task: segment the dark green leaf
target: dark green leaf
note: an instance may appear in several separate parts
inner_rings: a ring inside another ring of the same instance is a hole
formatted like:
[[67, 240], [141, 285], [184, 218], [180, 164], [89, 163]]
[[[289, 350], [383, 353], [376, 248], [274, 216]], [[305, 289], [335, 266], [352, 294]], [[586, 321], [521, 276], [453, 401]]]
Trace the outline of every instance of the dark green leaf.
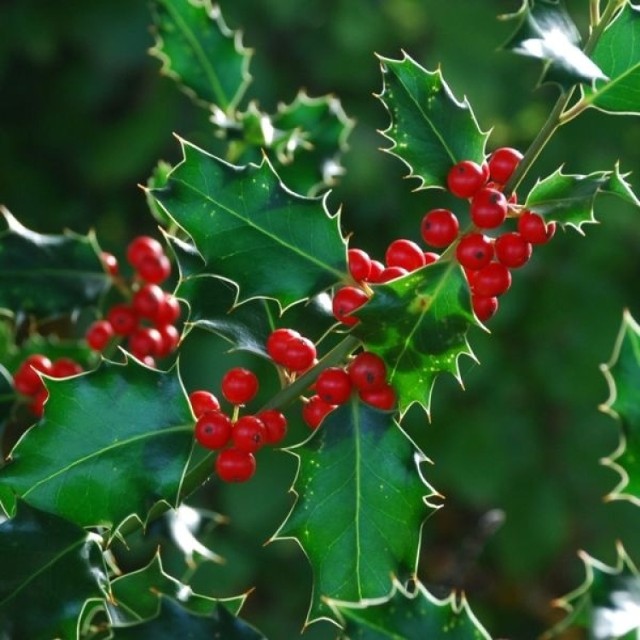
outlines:
[[0, 526], [0, 630], [6, 638], [37, 640], [49, 640], [53, 638], [76, 639], [78, 620], [89, 599], [100, 600], [106, 598], [107, 577], [98, 537], [65, 520], [33, 508], [20, 501], [15, 516]]
[[0, 208], [8, 227], [6, 231], [0, 233], [0, 307], [16, 313], [25, 313], [43, 317], [70, 313], [79, 308], [95, 304], [110, 286], [110, 281], [99, 258], [99, 250], [92, 235], [85, 237], [69, 233], [62, 235], [42, 235], [23, 227], [5, 208]]
[[299, 469], [293, 488], [297, 499], [287, 519], [276, 535], [276, 539], [293, 538], [299, 543], [310, 561], [314, 575], [314, 586], [308, 620], [313, 620], [330, 612], [323, 598], [351, 602], [387, 596], [392, 587], [392, 576], [407, 577], [415, 573], [423, 521], [435, 509], [426, 499], [435, 494], [422, 477], [419, 467], [424, 457], [395, 421], [391, 413], [379, 411], [354, 400], [327, 416], [318, 430], [307, 441], [287, 451], [299, 458]]
[[586, 579], [578, 589], [555, 602], [567, 611], [567, 617], [546, 634], [545, 638], [557, 637], [567, 630], [577, 628], [587, 629], [589, 640], [631, 640], [636, 637], [640, 628], [640, 575], [621, 545], [617, 545], [618, 556], [616, 566], [610, 567], [594, 559], [584, 552], [580, 554], [586, 568]]
[[[168, 162], [160, 161], [156, 166], [147, 182], [146, 186], [148, 190], [161, 188], [166, 186], [172, 167]], [[171, 221], [164, 210], [157, 203], [154, 198], [150, 196], [149, 191], [146, 191], [146, 200], [152, 215], [161, 225], [165, 227], [170, 225]]]
[[523, 7], [515, 14], [504, 17], [508, 19], [519, 19], [520, 25], [504, 47], [516, 53], [545, 61], [545, 70], [542, 81], [558, 83], [564, 91], [579, 83], [591, 84], [596, 80], [607, 78], [603, 72], [580, 48], [580, 35], [574, 23], [565, 8], [562, 0], [524, 0]]
[[176, 80], [194, 100], [207, 106], [216, 106], [221, 111], [230, 112], [237, 106], [252, 78], [248, 70], [251, 52], [242, 46], [240, 34], [228, 29], [217, 6], [212, 5], [211, 0], [152, 0], [156, 42], [150, 53], [162, 61], [162, 72]]
[[3, 424], [7, 418], [16, 399], [16, 395], [13, 386], [13, 380], [6, 368], [0, 364], [0, 437], [1, 435], [1, 429]]
[[395, 581], [393, 593], [383, 602], [370, 605], [339, 603], [330, 603], [331, 607], [345, 624], [344, 638], [350, 640], [420, 640], [445, 638], [449, 640], [490, 640], [489, 636], [472, 613], [463, 596], [459, 601], [453, 593], [447, 600], [438, 600], [427, 591], [422, 584], [418, 584], [413, 592], [409, 592]]
[[401, 159], [410, 168], [409, 176], [417, 178], [421, 181], [420, 188], [445, 187], [447, 174], [453, 165], [463, 160], [470, 160], [480, 163], [484, 161], [487, 135], [481, 131], [467, 99], [460, 103], [453, 95], [439, 70], [432, 72], [426, 70], [405, 53], [402, 60], [380, 58], [384, 84], [382, 93], [378, 96], [391, 115], [391, 123], [383, 133], [393, 144], [385, 150]]
[[595, 88], [583, 87], [584, 99], [589, 105], [610, 113], [639, 115], [640, 111], [638, 96], [640, 92], [640, 7], [626, 2], [622, 10], [601, 36], [592, 55], [593, 60], [610, 79], [605, 82], [597, 82]]
[[375, 286], [373, 298], [363, 307], [353, 314], [362, 320], [353, 328], [353, 333], [363, 341], [366, 349], [381, 356], [387, 364], [389, 381], [397, 392], [400, 411], [404, 413], [416, 401], [429, 411], [431, 393], [436, 377], [445, 371], [459, 378], [458, 360], [461, 355], [472, 355], [466, 336], [470, 326], [478, 324], [471, 310], [468, 285], [460, 267], [454, 262], [435, 263], [384, 285]]
[[204, 273], [229, 279], [239, 286], [239, 302], [256, 297], [273, 297], [284, 307], [311, 296], [346, 278], [346, 244], [340, 232], [338, 215], [330, 216], [323, 200], [301, 197], [285, 189], [267, 159], [259, 166], [236, 167], [206, 153], [187, 142], [182, 140], [184, 159], [172, 172], [167, 188], [150, 192], [169, 214], [191, 237], [198, 252], [206, 262]]
[[170, 599], [161, 596], [161, 610], [157, 618], [145, 623], [113, 629], [113, 640], [175, 640], [179, 638], [183, 640], [202, 640], [206, 638], [230, 640], [266, 640], [265, 636], [231, 613], [224, 607], [219, 604], [216, 613], [206, 617], [192, 614]]
[[151, 506], [162, 499], [175, 506], [193, 442], [193, 419], [187, 399], [176, 369], [165, 373], [145, 367], [131, 358], [125, 366], [105, 361], [93, 372], [64, 380], [45, 380], [50, 393], [43, 420], [29, 430], [11, 453], [10, 462], [0, 469], [0, 502], [7, 513], [12, 512], [17, 494], [33, 505], [64, 517], [80, 525], [114, 527], [132, 515], [144, 521]]
[[617, 163], [611, 175], [608, 184], [603, 189], [604, 192], [616, 195], [628, 203], [636, 207], [640, 207], [640, 201], [633, 190], [631, 186], [625, 179], [629, 174], [621, 174], [620, 169]]

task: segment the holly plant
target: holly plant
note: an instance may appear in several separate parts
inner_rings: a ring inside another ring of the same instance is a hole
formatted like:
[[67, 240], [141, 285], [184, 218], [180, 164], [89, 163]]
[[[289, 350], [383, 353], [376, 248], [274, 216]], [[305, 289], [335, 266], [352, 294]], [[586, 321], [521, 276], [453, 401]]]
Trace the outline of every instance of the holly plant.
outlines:
[[[0, 426], [3, 456], [0, 474], [0, 637], [10, 639], [187, 638], [265, 639], [240, 612], [252, 586], [240, 594], [213, 588], [202, 594], [191, 580], [199, 565], [226, 559], [203, 538], [226, 518], [193, 499], [200, 488], [226, 482], [251, 487], [262, 460], [272, 455], [290, 463], [291, 507], [267, 541], [276, 545], [299, 545], [314, 579], [301, 627], [328, 620], [337, 639], [489, 638], [500, 630], [485, 628], [473, 611], [473, 593], [442, 593], [423, 583], [418, 565], [422, 533], [434, 511], [448, 506], [430, 480], [430, 460], [402, 426], [410, 409], [431, 420], [433, 387], [444, 374], [462, 381], [461, 358], [473, 359], [472, 328], [488, 329], [519, 271], [565, 228], [584, 234], [594, 219], [594, 206], [603, 193], [640, 208], [630, 182], [619, 163], [580, 175], [560, 166], [546, 175], [535, 174], [536, 160], [561, 127], [590, 109], [602, 117], [640, 115], [640, 9], [627, 0], [589, 1], [591, 19], [585, 43], [570, 14], [558, 0], [527, 0], [510, 19], [513, 31], [504, 49], [543, 61], [541, 83], [553, 83], [560, 97], [528, 148], [492, 144], [492, 122], [479, 123], [470, 103], [456, 96], [439, 68], [428, 69], [408, 54], [379, 58], [383, 86], [377, 97], [387, 114], [382, 150], [402, 162], [410, 189], [432, 192], [442, 202], [422, 215], [411, 237], [389, 237], [384, 255], [374, 256], [342, 227], [350, 212], [333, 207], [326, 191], [345, 175], [339, 160], [353, 125], [334, 96], [311, 97], [304, 91], [272, 113], [252, 97], [252, 53], [209, 0], [152, 0], [150, 9], [159, 68], [209, 114], [208, 146], [176, 136], [182, 158], [175, 166], [159, 162], [143, 191], [159, 232], [131, 238], [120, 258], [102, 249], [96, 234], [42, 234], [26, 227], [4, 207], [0, 247]], [[605, 408], [619, 418], [624, 438], [609, 462], [623, 477], [612, 498], [638, 500], [638, 328], [628, 315], [612, 362], [606, 369], [613, 393]], [[570, 613], [561, 627], [585, 626], [593, 638], [629, 638], [639, 625], [603, 621], [608, 609], [640, 607], [637, 572], [622, 550], [617, 569], [588, 562], [590, 584], [565, 599]], [[208, 331], [220, 345], [220, 378], [205, 388], [186, 388], [182, 375], [194, 353], [183, 346], [194, 331]], [[181, 570], [164, 557], [168, 549], [182, 558]], [[145, 543], [154, 550], [141, 562]]]

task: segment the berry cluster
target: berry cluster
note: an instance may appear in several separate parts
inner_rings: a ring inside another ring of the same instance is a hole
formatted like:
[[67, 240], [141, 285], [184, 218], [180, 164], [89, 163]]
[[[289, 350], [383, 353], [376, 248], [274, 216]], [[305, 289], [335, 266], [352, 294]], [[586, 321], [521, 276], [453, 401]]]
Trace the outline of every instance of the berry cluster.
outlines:
[[44, 405], [48, 397], [48, 392], [39, 374], [41, 373], [53, 378], [63, 378], [79, 374], [83, 371], [83, 367], [72, 359], [67, 357], [62, 357], [52, 361], [43, 354], [32, 354], [23, 361], [15, 372], [13, 383], [16, 391], [29, 399], [28, 407], [32, 413], [38, 417], [43, 416]]
[[102, 352], [109, 346], [114, 339], [125, 339], [128, 350], [138, 359], [150, 366], [155, 365], [155, 359], [167, 356], [177, 348], [180, 337], [176, 324], [180, 317], [181, 310], [177, 299], [170, 293], [163, 290], [160, 286], [171, 274], [171, 264], [160, 243], [150, 236], [138, 236], [128, 245], [126, 256], [135, 273], [132, 281], [128, 283], [120, 278], [117, 259], [111, 254], [103, 253], [102, 258], [106, 270], [114, 279], [118, 278], [126, 294], [130, 299], [128, 303], [115, 304], [108, 311], [105, 319], [94, 321], [87, 330], [86, 339], [92, 349]]
[[189, 395], [192, 410], [197, 419], [195, 430], [196, 440], [205, 448], [219, 452], [215, 462], [215, 469], [220, 479], [227, 482], [243, 482], [249, 480], [255, 472], [256, 466], [255, 453], [265, 445], [275, 445], [285, 437], [287, 430], [287, 419], [282, 413], [274, 409], [267, 409], [256, 414], [239, 416], [239, 407], [251, 401], [258, 392], [259, 383], [255, 374], [247, 369], [239, 367], [228, 370], [221, 381], [221, 392], [224, 398], [235, 407], [232, 416], [224, 412], [216, 396], [208, 391], [196, 390]]

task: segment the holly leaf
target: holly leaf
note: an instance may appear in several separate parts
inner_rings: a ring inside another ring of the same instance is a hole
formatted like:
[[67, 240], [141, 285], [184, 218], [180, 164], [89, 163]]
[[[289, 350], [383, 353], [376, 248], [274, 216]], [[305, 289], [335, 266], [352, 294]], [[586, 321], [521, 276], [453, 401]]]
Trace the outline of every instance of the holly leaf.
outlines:
[[560, 168], [544, 179], [538, 180], [528, 195], [524, 206], [545, 217], [550, 221], [555, 221], [564, 227], [569, 226], [575, 228], [578, 232], [583, 233], [582, 227], [584, 224], [595, 223], [594, 206], [598, 193], [611, 193], [636, 206], [640, 203], [616, 165], [614, 171], [600, 171], [585, 175], [563, 174]]
[[440, 70], [429, 72], [405, 53], [401, 61], [380, 57], [383, 80], [383, 90], [378, 96], [388, 111], [391, 118], [390, 126], [381, 133], [393, 144], [386, 151], [402, 160], [409, 168], [408, 176], [421, 180], [418, 189], [433, 187], [446, 187], [447, 174], [453, 165], [463, 160], [471, 160], [481, 164], [484, 160], [488, 134], [481, 131], [467, 99], [461, 102], [456, 99], [444, 79]]
[[429, 497], [436, 495], [420, 474], [420, 464], [424, 456], [393, 419], [392, 413], [379, 411], [355, 400], [328, 414], [318, 430], [305, 442], [286, 451], [298, 457], [299, 468], [292, 490], [297, 496], [296, 503], [273, 539], [294, 538], [306, 554], [314, 573], [314, 585], [308, 618], [309, 622], [331, 614], [325, 598], [350, 602], [386, 597], [391, 590], [393, 575], [403, 579], [415, 573], [423, 521], [436, 508], [427, 501]]
[[218, 599], [194, 593], [188, 585], [182, 583], [166, 573], [162, 565], [161, 557], [157, 553], [147, 566], [139, 570], [124, 575], [112, 581], [111, 586], [112, 599], [108, 604], [109, 615], [114, 626], [122, 626], [138, 623], [155, 617], [160, 613], [161, 601], [164, 597], [180, 602], [181, 607], [194, 614], [201, 615], [215, 615], [220, 604], [236, 615], [247, 596], [223, 599]]
[[341, 638], [352, 640], [422, 640], [428, 638], [446, 638], [450, 640], [491, 640], [489, 636], [472, 613], [463, 595], [459, 600], [454, 594], [444, 600], [440, 600], [431, 595], [421, 583], [417, 583], [413, 591], [406, 590], [398, 581], [394, 581], [392, 593], [380, 603], [373, 604], [328, 602], [332, 609], [338, 616], [344, 626], [344, 634]]
[[626, 499], [640, 506], [640, 401], [638, 397], [638, 388], [640, 388], [640, 327], [626, 310], [610, 361], [601, 367], [609, 387], [609, 397], [601, 409], [616, 419], [620, 423], [621, 433], [619, 446], [612, 456], [605, 459], [604, 463], [619, 472], [621, 480], [617, 487], [609, 494], [608, 499]]
[[561, 0], [524, 0], [522, 7], [517, 13], [505, 16], [502, 19], [520, 20], [519, 26], [504, 47], [518, 54], [542, 60], [546, 63], [541, 82], [556, 82], [565, 92], [578, 83], [592, 84], [597, 80], [606, 79], [605, 73], [579, 47], [581, 39], [579, 32]]
[[34, 640], [53, 638], [78, 638], [78, 625], [83, 611], [92, 601], [105, 599], [107, 576], [98, 537], [57, 516], [40, 511], [20, 501], [15, 516], [0, 525], [0, 626], [5, 638], [29, 638]]
[[567, 611], [567, 617], [543, 636], [547, 638], [556, 637], [569, 629], [582, 628], [588, 630], [588, 637], [593, 640], [630, 640], [637, 637], [640, 626], [640, 575], [622, 546], [617, 544], [617, 562], [612, 568], [583, 552], [579, 554], [585, 565], [586, 575], [584, 583], [577, 589], [553, 603]]
[[429, 413], [431, 392], [436, 378], [441, 373], [447, 372], [460, 379], [458, 360], [461, 355], [473, 356], [466, 337], [469, 326], [478, 324], [471, 309], [468, 285], [461, 269], [454, 262], [434, 263], [384, 285], [374, 286], [375, 293], [367, 304], [352, 314], [362, 320], [353, 328], [353, 333], [363, 341], [365, 349], [379, 355], [387, 364], [388, 380], [396, 390], [400, 412], [404, 414], [412, 404], [418, 402]]
[[594, 87], [583, 86], [583, 100], [591, 107], [613, 114], [623, 114], [640, 115], [637, 96], [640, 91], [640, 7], [627, 2], [600, 37], [592, 54], [593, 60], [609, 78], [609, 81], [597, 82]]
[[105, 361], [94, 372], [67, 379], [45, 379], [50, 396], [46, 404], [44, 418], [26, 433], [10, 454], [9, 461], [0, 470], [0, 504], [8, 514], [14, 510], [17, 495], [31, 504], [61, 516], [79, 525], [115, 527], [131, 516], [144, 521], [149, 509], [160, 500], [175, 505], [193, 444], [193, 416], [176, 368], [163, 372], [148, 368], [131, 358], [125, 366]]
[[13, 381], [12, 377], [4, 366], [0, 365], [0, 428], [9, 415], [11, 409], [16, 398], [16, 395], [13, 386]]
[[154, 198], [149, 195], [149, 190], [163, 188], [167, 183], [168, 177], [172, 169], [171, 165], [164, 161], [159, 161], [154, 168], [152, 173], [147, 182], [146, 201], [151, 213], [158, 223], [163, 226], [169, 226], [171, 221], [164, 210], [158, 205]]
[[152, 0], [152, 11], [155, 30], [155, 44], [149, 52], [162, 62], [162, 73], [174, 79], [188, 95], [198, 103], [208, 107], [215, 107], [224, 112], [232, 112], [241, 100], [250, 81], [249, 64], [252, 52], [243, 46], [240, 33], [232, 31], [226, 26], [218, 6], [212, 4], [210, 0]]
[[181, 141], [184, 158], [171, 174], [167, 188], [150, 192], [170, 215], [189, 235], [207, 265], [202, 273], [220, 276], [236, 283], [239, 288], [238, 303], [257, 297], [274, 298], [283, 308], [313, 295], [346, 278], [346, 243], [340, 232], [338, 214], [330, 217], [323, 199], [302, 197], [286, 190], [266, 158], [260, 165], [234, 166], [206, 153], [186, 141]]
[[99, 258], [99, 249], [92, 234], [85, 236], [68, 233], [61, 235], [43, 235], [27, 229], [6, 208], [0, 207], [0, 211], [8, 227], [0, 235], [0, 307], [16, 313], [25, 313], [43, 317], [70, 313], [80, 308], [96, 304], [110, 286], [110, 281]]
[[224, 607], [219, 604], [215, 613], [207, 616], [194, 615], [172, 600], [161, 596], [161, 609], [159, 615], [151, 621], [136, 625], [114, 628], [112, 637], [116, 640], [175, 640], [175, 638], [220, 638], [226, 640], [266, 640], [265, 636], [231, 613]]

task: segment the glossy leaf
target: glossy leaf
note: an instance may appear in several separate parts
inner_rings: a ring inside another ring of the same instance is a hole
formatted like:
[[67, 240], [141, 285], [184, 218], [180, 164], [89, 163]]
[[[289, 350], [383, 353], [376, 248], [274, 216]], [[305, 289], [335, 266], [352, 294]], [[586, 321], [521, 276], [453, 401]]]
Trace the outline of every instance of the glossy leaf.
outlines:
[[124, 366], [105, 361], [93, 372], [64, 380], [46, 380], [50, 395], [46, 404], [44, 418], [26, 433], [11, 453], [10, 462], [0, 469], [0, 502], [6, 512], [12, 513], [17, 495], [22, 497], [32, 505], [57, 514], [83, 526], [117, 526], [132, 514], [144, 522], [150, 508], [161, 499], [175, 506], [193, 442], [193, 419], [187, 399], [176, 369], [167, 373], [147, 368], [132, 359]]
[[20, 502], [14, 517], [0, 525], [0, 629], [6, 638], [28, 638], [32, 640], [49, 640], [53, 638], [76, 639], [79, 620], [88, 600], [100, 600], [106, 597], [107, 576], [98, 537], [63, 519]]
[[288, 450], [299, 459], [299, 469], [293, 488], [297, 499], [288, 517], [274, 539], [293, 538], [300, 544], [311, 564], [314, 576], [314, 587], [308, 617], [310, 621], [330, 614], [324, 598], [352, 602], [386, 596], [392, 589], [392, 576], [407, 577], [415, 573], [423, 521], [435, 508], [426, 501], [434, 492], [421, 476], [420, 465], [425, 457], [394, 421], [392, 413], [380, 411], [354, 400], [329, 414], [315, 433], [304, 443]]
[[173, 640], [180, 638], [198, 640], [206, 638], [220, 638], [226, 640], [266, 640], [265, 636], [231, 613], [224, 607], [219, 604], [215, 613], [208, 616], [194, 615], [172, 600], [161, 596], [161, 609], [159, 615], [150, 621], [137, 625], [113, 628], [113, 640]]
[[617, 451], [604, 462], [616, 470], [621, 474], [621, 482], [610, 494], [609, 499], [627, 499], [640, 506], [640, 400], [638, 396], [640, 385], [640, 327], [632, 317], [629, 312], [625, 312], [621, 328], [609, 363], [601, 366], [609, 386], [609, 398], [601, 408], [619, 421], [621, 432], [620, 444]]
[[597, 82], [595, 88], [583, 87], [584, 99], [590, 106], [610, 113], [639, 115], [640, 109], [637, 97], [640, 91], [640, 7], [628, 2], [600, 37], [592, 55], [593, 60], [610, 79], [607, 81]]
[[431, 595], [422, 584], [418, 583], [412, 592], [406, 591], [399, 582], [395, 582], [392, 594], [381, 603], [351, 604], [330, 602], [330, 605], [344, 624], [344, 634], [341, 638], [352, 640], [423, 640], [429, 638], [446, 638], [450, 640], [491, 640], [489, 636], [472, 613], [464, 596], [459, 599], [453, 594], [445, 600], [440, 600]]
[[68, 314], [80, 308], [96, 304], [110, 286], [110, 281], [99, 258], [99, 250], [92, 235], [86, 237], [68, 233], [61, 235], [43, 235], [27, 229], [5, 209], [0, 207], [8, 228], [0, 234], [0, 307], [16, 313], [32, 314], [39, 317], [47, 317], [62, 314]]
[[150, 53], [162, 61], [162, 72], [177, 81], [192, 98], [206, 106], [214, 106], [223, 111], [232, 111], [238, 104], [251, 80], [249, 69], [251, 51], [243, 47], [239, 32], [232, 32], [226, 25], [217, 5], [212, 5], [211, 0], [152, 0], [156, 42]]
[[478, 323], [471, 309], [468, 285], [459, 266], [449, 261], [433, 264], [383, 285], [374, 286], [374, 296], [367, 304], [353, 314], [362, 320], [353, 328], [353, 333], [362, 340], [366, 349], [381, 356], [387, 364], [388, 379], [398, 394], [399, 408], [402, 414], [416, 401], [429, 411], [432, 388], [438, 375], [447, 372], [459, 378], [459, 359], [461, 355], [472, 355], [467, 339], [468, 328]]
[[586, 573], [585, 581], [578, 589], [556, 601], [556, 605], [567, 610], [567, 617], [546, 634], [544, 638], [564, 637], [567, 630], [580, 628], [586, 630], [591, 640], [631, 640], [637, 637], [640, 630], [640, 575], [622, 547], [617, 545], [618, 558], [615, 566], [610, 567], [583, 552], [579, 553], [585, 565]]
[[112, 601], [108, 604], [110, 618], [115, 627], [138, 623], [155, 617], [159, 614], [162, 597], [170, 598], [180, 602], [181, 607], [194, 614], [201, 615], [212, 615], [216, 613], [220, 604], [236, 615], [245, 600], [245, 595], [236, 598], [218, 599], [194, 593], [189, 586], [180, 582], [165, 572], [158, 553], [147, 566], [139, 570], [124, 575], [112, 581], [111, 585]]
[[603, 72], [580, 48], [580, 33], [565, 8], [562, 0], [524, 0], [522, 7], [516, 14], [505, 16], [505, 19], [516, 19], [520, 21], [519, 26], [504, 47], [518, 54], [545, 61], [545, 70], [541, 82], [555, 82], [566, 90], [579, 83], [591, 84], [596, 80], [607, 78]]
[[380, 57], [383, 76], [383, 90], [379, 97], [391, 116], [391, 124], [381, 133], [393, 143], [385, 150], [401, 159], [409, 168], [409, 176], [420, 179], [420, 188], [445, 187], [447, 174], [453, 165], [463, 160], [469, 160], [482, 163], [485, 157], [485, 147], [488, 135], [481, 131], [467, 99], [461, 102], [455, 98], [439, 70], [432, 72], [425, 69], [405, 53], [401, 61]]
[[239, 286], [238, 302], [257, 297], [275, 298], [284, 307], [311, 296], [346, 278], [346, 245], [340, 231], [338, 215], [330, 216], [323, 200], [298, 196], [283, 187], [267, 159], [259, 166], [236, 167], [208, 154], [187, 142], [182, 140], [184, 159], [172, 172], [167, 188], [151, 192], [169, 214], [190, 236], [206, 264], [205, 273], [229, 279]]
[[[168, 162], [160, 161], [154, 168], [152, 174], [148, 180], [146, 186], [148, 190], [154, 189], [158, 189], [166, 186], [172, 167]], [[160, 225], [165, 226], [169, 226], [171, 221], [165, 211], [157, 203], [147, 190], [146, 195], [146, 199], [150, 212]]]

